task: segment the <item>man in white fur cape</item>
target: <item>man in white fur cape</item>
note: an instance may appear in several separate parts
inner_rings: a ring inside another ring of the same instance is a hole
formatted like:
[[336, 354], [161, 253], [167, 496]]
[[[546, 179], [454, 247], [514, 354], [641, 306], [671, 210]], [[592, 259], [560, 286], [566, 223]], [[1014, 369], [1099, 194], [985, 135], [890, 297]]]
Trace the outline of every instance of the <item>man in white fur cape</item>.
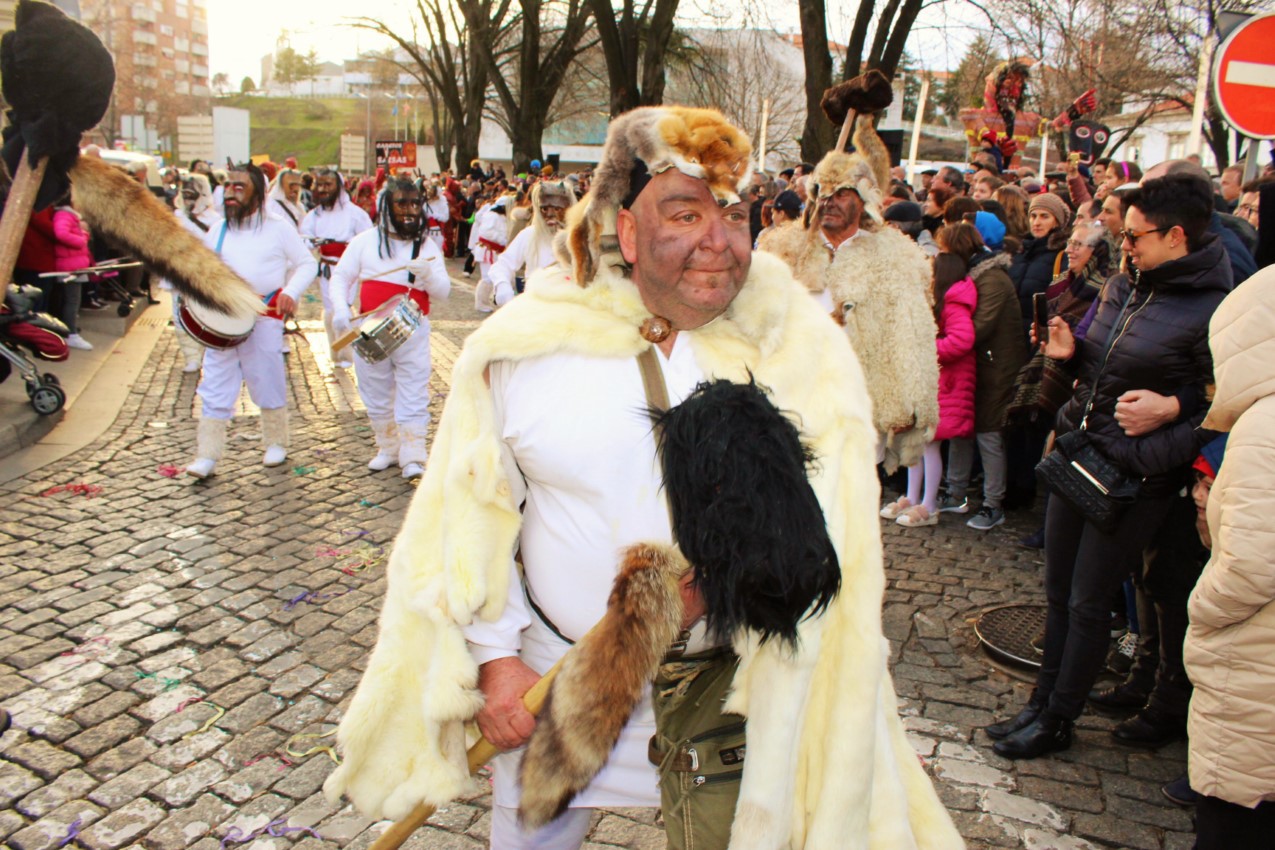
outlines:
[[888, 151], [873, 127], [872, 115], [861, 115], [856, 122], [853, 153], [835, 150], [825, 155], [811, 175], [812, 210], [804, 218], [772, 230], [757, 246], [783, 258], [819, 304], [843, 324], [866, 377], [876, 426], [881, 436], [879, 455], [888, 472], [919, 462], [926, 444], [932, 439], [938, 422], [938, 366], [935, 346], [936, 328], [932, 312], [932, 264], [913, 240], [884, 223], [881, 202], [890, 179]]
[[[495, 760], [491, 843], [494, 848], [574, 848], [585, 839], [592, 807], [667, 804], [670, 782], [691, 786], [690, 808], [699, 794], [729, 794], [725, 817], [705, 833], [669, 830], [670, 848], [946, 850], [965, 846], [903, 733], [886, 664], [888, 645], [880, 630], [884, 577], [877, 515], [876, 438], [863, 377], [845, 337], [776, 258], [750, 253], [748, 208], [739, 200], [750, 179], [748, 140], [714, 111], [650, 106], [614, 120], [591, 193], [571, 209], [558, 248], [560, 263], [538, 273], [532, 285], [470, 336], [456, 365], [430, 462], [393, 550], [378, 642], [339, 731], [344, 760], [324, 786], [331, 798], [344, 794], [367, 816], [401, 818], [417, 803], [443, 805], [471, 787], [464, 753], [470, 720], [498, 747], [517, 748], [536, 725], [520, 703], [526, 690], [603, 615], [620, 551], [641, 540], [669, 546], [671, 533], [638, 355], [652, 351], [673, 405], [708, 378], [767, 386], [776, 407], [793, 415], [818, 460], [810, 476], [842, 569], [841, 592], [821, 615], [800, 621], [796, 649], [741, 631], [731, 643], [739, 664], [723, 711], [746, 719], [747, 747], [730, 751], [743, 769], [724, 783], [705, 783], [689, 746], [665, 761], [663, 781], [647, 757], [654, 726], [649, 699], [634, 711], [602, 771], [556, 820], [536, 831], [524, 830], [518, 820], [517, 749]], [[687, 657], [713, 651], [701, 625], [691, 627]], [[683, 602], [690, 613], [699, 605], [694, 591], [683, 583]]]

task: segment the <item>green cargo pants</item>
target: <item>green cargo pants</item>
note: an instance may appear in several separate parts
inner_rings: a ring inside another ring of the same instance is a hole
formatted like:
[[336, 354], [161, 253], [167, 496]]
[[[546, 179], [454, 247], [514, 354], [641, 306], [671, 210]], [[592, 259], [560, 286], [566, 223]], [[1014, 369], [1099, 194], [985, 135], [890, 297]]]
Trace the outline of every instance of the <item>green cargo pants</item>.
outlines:
[[690, 657], [662, 664], [654, 684], [653, 699], [657, 733], [651, 740], [650, 759], [659, 769], [662, 811], [669, 850], [726, 850], [742, 776], [745, 751], [745, 728], [742, 716], [723, 713], [722, 708], [738, 666], [738, 658], [727, 650], [702, 658]]

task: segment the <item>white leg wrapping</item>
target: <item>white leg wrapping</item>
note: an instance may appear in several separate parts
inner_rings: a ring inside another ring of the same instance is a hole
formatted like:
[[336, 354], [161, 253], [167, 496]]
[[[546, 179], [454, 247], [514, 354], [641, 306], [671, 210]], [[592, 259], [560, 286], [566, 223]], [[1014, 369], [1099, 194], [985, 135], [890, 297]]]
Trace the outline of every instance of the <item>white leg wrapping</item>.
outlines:
[[398, 457], [399, 465], [404, 468], [405, 474], [409, 465], [416, 464], [423, 467], [427, 459], [427, 424], [411, 425], [403, 423], [399, 425], [399, 433], [400, 445]]
[[400, 449], [400, 439], [397, 424], [392, 420], [382, 420], [372, 419], [370, 423], [374, 433], [374, 437], [378, 452], [368, 464], [369, 469], [376, 471], [381, 471], [386, 469], [397, 461]]
[[278, 466], [286, 460], [289, 441], [287, 407], [261, 410], [261, 421], [263, 442], [266, 448], [263, 460], [265, 466]]
[[204, 417], [199, 420], [197, 428], [197, 437], [196, 454], [197, 458], [204, 458], [216, 461], [222, 458], [225, 447], [229, 420]]

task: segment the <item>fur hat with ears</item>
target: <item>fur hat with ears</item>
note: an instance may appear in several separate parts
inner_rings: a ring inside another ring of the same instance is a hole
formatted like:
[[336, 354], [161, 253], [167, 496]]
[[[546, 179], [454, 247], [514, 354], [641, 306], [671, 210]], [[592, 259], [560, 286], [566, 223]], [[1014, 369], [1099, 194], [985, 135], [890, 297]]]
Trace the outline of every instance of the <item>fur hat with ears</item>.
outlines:
[[842, 188], [852, 188], [861, 198], [866, 218], [873, 224], [883, 224], [882, 204], [884, 192], [890, 187], [890, 163], [888, 150], [875, 130], [871, 114], [889, 105], [893, 96], [889, 81], [877, 70], [872, 71], [831, 88], [824, 94], [823, 103], [827, 116], [838, 124], [852, 111], [858, 115], [853, 137], [854, 153], [832, 150], [816, 166], [811, 179], [817, 186], [817, 198], [828, 198]]
[[537, 209], [543, 204], [552, 204], [564, 207], [569, 207], [575, 203], [577, 199], [575, 193], [565, 182], [540, 180], [531, 187], [531, 206]]
[[611, 122], [599, 165], [595, 169], [590, 192], [568, 212], [566, 225], [554, 245], [562, 266], [571, 269], [579, 286], [588, 286], [604, 263], [623, 266], [616, 236], [616, 216], [621, 207], [629, 205], [651, 177], [673, 168], [691, 177], [703, 180], [721, 205], [737, 204], [751, 181], [751, 145], [744, 133], [730, 123], [716, 110], [672, 106], [642, 107], [624, 114]]

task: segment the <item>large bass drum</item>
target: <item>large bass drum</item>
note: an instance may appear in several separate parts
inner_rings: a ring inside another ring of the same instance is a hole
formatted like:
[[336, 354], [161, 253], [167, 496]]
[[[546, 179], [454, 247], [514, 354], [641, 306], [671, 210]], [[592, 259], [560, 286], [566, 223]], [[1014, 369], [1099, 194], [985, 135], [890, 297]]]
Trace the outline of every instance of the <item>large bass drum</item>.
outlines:
[[405, 293], [390, 299], [364, 317], [358, 327], [358, 335], [352, 342], [353, 349], [367, 362], [374, 363], [383, 361], [406, 342], [421, 325], [423, 316], [419, 306]]
[[180, 299], [176, 315], [177, 321], [181, 328], [206, 347], [223, 350], [235, 347], [248, 338], [252, 331], [255, 323], [255, 317], [250, 316], [243, 318], [231, 316], [185, 299]]

